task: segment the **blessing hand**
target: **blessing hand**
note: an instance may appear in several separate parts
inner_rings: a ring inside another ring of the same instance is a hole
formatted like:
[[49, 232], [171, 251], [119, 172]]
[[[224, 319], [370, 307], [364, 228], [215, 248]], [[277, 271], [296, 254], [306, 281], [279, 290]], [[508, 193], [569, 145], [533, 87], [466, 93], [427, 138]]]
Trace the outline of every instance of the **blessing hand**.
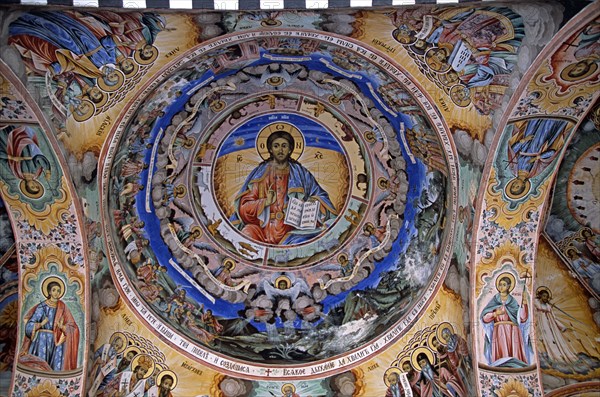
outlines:
[[267, 192], [267, 195], [265, 204], [266, 206], [270, 206], [272, 204], [276, 201], [276, 194], [275, 190], [272, 189], [272, 186], [269, 186], [269, 188]]

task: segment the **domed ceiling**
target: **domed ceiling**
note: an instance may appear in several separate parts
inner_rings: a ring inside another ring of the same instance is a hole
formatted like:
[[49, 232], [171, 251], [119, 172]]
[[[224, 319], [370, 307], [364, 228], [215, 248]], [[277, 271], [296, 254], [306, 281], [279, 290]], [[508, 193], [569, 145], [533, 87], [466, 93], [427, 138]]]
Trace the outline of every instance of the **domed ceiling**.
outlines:
[[586, 396], [600, 391], [599, 243], [598, 210], [600, 8], [582, 3], [515, 2], [326, 10], [192, 11], [1, 7], [0, 40], [0, 281], [0, 385], [0, 395], [184, 397], [350, 396], [487, 397]]
[[[424, 109], [434, 107], [401, 70], [356, 43], [297, 31], [269, 32], [237, 35], [199, 47], [185, 55], [178, 68], [158, 76], [140, 96], [111, 141], [104, 166], [105, 220], [117, 220], [105, 225], [114, 267], [125, 274], [121, 286], [135, 290], [152, 317], [157, 316], [173, 334], [205, 351], [258, 365], [325, 362], [371, 345], [362, 355], [366, 359], [396, 339], [385, 335], [389, 326], [403, 320], [410, 325], [423, 308], [414, 304], [428, 299], [447, 268], [452, 223], [455, 164], [449, 163], [453, 148], [442, 144]], [[210, 310], [224, 329], [217, 341], [196, 324]], [[164, 295], [178, 297], [169, 302]], [[144, 275], [154, 268], [155, 276]], [[169, 338], [177, 346], [178, 337]]]

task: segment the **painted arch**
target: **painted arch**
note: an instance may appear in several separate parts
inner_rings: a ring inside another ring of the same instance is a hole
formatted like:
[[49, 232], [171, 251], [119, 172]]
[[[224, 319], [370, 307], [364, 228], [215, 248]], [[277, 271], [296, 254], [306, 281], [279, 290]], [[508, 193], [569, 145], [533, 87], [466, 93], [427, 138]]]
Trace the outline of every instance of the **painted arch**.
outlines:
[[11, 395], [269, 396], [274, 395], [405, 396], [563, 396], [590, 395], [600, 390], [599, 314], [600, 234], [598, 211], [600, 10], [595, 2], [564, 23], [560, 5], [487, 3], [456, 6], [428, 5], [360, 10], [185, 13], [142, 10], [0, 8], [3, 17], [0, 124], [0, 193], [3, 201], [2, 236], [0, 318], [7, 330], [0, 369], [9, 382]]

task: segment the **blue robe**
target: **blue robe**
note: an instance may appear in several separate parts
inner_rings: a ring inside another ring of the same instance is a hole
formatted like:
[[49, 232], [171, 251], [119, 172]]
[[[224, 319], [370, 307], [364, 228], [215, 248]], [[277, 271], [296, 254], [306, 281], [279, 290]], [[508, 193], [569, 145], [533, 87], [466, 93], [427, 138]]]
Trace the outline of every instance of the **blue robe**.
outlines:
[[567, 120], [549, 119], [538, 118], [528, 122], [524, 131], [516, 131], [516, 135], [511, 138], [511, 143], [509, 149], [509, 161], [514, 175], [517, 176], [520, 171], [526, 171], [529, 178], [536, 176], [551, 163], [558, 153], [563, 144], [562, 139], [564, 137], [568, 124]]
[[[33, 36], [45, 41], [60, 49], [66, 49], [77, 55], [86, 57], [99, 69], [108, 64], [116, 64], [116, 55], [114, 51], [114, 42], [109, 42], [110, 37], [105, 39], [104, 44], [86, 27], [78, 21], [63, 13], [56, 11], [44, 11], [24, 14], [9, 26], [9, 36], [24, 35]], [[53, 72], [60, 75], [62, 71], [58, 63], [53, 63]]]
[[[36, 308], [32, 316], [26, 324], [25, 333], [31, 340], [29, 347], [28, 353], [42, 359], [48, 363], [53, 370], [58, 371], [63, 370], [64, 343], [56, 347], [54, 332], [53, 332], [56, 313], [58, 309], [48, 306], [46, 302], [42, 302]], [[34, 331], [35, 323], [41, 323], [45, 317], [49, 321], [36, 331]]]

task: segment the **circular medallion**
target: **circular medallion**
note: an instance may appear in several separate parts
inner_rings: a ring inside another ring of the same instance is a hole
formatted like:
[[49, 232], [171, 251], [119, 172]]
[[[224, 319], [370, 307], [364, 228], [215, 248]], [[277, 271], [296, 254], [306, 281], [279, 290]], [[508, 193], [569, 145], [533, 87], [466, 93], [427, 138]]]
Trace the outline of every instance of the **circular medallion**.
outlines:
[[[201, 47], [181, 58], [178, 69], [165, 69], [139, 98], [112, 138], [103, 174], [105, 228], [112, 269], [131, 308], [152, 327], [152, 319], [160, 318], [161, 326], [155, 329], [175, 348], [208, 365], [229, 373], [269, 379], [297, 378], [299, 373], [285, 372], [288, 367], [301, 372], [300, 377], [345, 371], [339, 360], [353, 354], [357, 364], [394, 342], [417, 317], [437, 289], [448, 264], [455, 221], [456, 165], [447, 158], [455, 158], [443, 125], [431, 126], [436, 110], [423, 95], [411, 97], [419, 88], [378, 54], [340, 38], [328, 36], [304, 38], [301, 31], [274, 31], [264, 40], [262, 31]], [[232, 58], [217, 55], [230, 52], [240, 55]]]
[[596, 234], [600, 234], [600, 160], [600, 143], [597, 143], [585, 151], [576, 161], [569, 176], [567, 188], [567, 203], [569, 210], [575, 219], [583, 226], [591, 228]]
[[[201, 164], [195, 165], [193, 174], [198, 180], [209, 173], [213, 176], [208, 195], [205, 189], [196, 189], [196, 221], [207, 228], [208, 235], [213, 237], [214, 242], [223, 247], [231, 247], [228, 252], [239, 260], [256, 265], [291, 268], [315, 263], [330, 252], [321, 242], [334, 240], [326, 233], [339, 222], [339, 214], [343, 213], [351, 193], [352, 176], [347, 154], [342, 143], [328, 127], [306, 116], [282, 110], [244, 119], [232, 129], [228, 124], [213, 125], [214, 133], [205, 135], [204, 140], [200, 140], [197, 156], [209, 140], [221, 140], [221, 145], [214, 150], [214, 157], [209, 161], [205, 155]], [[209, 229], [216, 218], [224, 220], [213, 231]], [[347, 239], [336, 237], [339, 244]], [[348, 228], [344, 221], [340, 220], [343, 227]], [[368, 164], [362, 163], [361, 168], [365, 168]]]

